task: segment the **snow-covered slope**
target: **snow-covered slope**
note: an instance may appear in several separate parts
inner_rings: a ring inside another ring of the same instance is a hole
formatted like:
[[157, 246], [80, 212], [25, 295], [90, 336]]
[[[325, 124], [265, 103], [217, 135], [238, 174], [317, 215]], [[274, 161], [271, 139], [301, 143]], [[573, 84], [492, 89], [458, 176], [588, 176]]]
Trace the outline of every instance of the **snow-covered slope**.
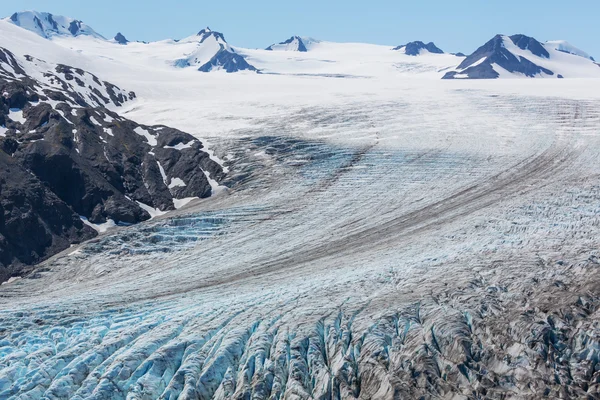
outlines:
[[563, 52], [574, 55], [577, 55], [594, 61], [594, 58], [587, 53], [580, 49], [574, 46], [568, 42], [563, 40], [557, 40], [555, 41], [548, 41], [545, 43], [546, 47], [550, 47]]
[[416, 56], [427, 53], [437, 54], [441, 54], [445, 53], [432, 42], [426, 44], [421, 41], [414, 41], [406, 44], [395, 47], [393, 50], [402, 52], [407, 55]]
[[245, 70], [255, 71], [257, 69], [251, 65], [228, 44], [222, 33], [216, 32], [207, 28], [202, 30], [195, 36], [181, 40], [185, 43], [196, 43], [196, 48], [190, 53], [183, 58], [176, 60], [175, 65], [179, 67], [187, 67], [192, 66], [197, 67], [200, 72], [208, 72], [221, 69], [227, 72], [235, 72]]
[[4, 19], [18, 26], [33, 32], [45, 38], [49, 38], [56, 35], [78, 36], [83, 35], [99, 38], [104, 38], [89, 26], [78, 20], [62, 16], [56, 16], [46, 12], [28, 11], [14, 13], [11, 17]]
[[498, 78], [521, 77], [573, 78], [590, 77], [600, 78], [600, 69], [596, 63], [588, 57], [582, 57], [578, 54], [570, 54], [554, 42], [542, 43], [533, 38], [521, 34], [510, 36], [497, 35], [464, 60], [455, 71], [448, 72], [443, 78], [448, 79], [493, 79]]
[[290, 51], [307, 52], [308, 50], [302, 38], [298, 36], [293, 36], [282, 43], [274, 44], [266, 48], [266, 50], [275, 51]]

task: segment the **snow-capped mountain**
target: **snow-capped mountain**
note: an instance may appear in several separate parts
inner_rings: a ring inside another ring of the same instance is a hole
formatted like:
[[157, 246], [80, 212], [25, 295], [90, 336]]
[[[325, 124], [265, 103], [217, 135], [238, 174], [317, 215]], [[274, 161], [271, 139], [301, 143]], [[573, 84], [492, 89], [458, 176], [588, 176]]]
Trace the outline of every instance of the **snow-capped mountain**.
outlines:
[[426, 53], [441, 54], [445, 53], [432, 42], [427, 43], [427, 44], [421, 41], [414, 41], [406, 44], [398, 46], [392, 49], [395, 51], [400, 51], [407, 55], [413, 56], [417, 56]]
[[222, 33], [210, 30], [210, 27], [200, 31], [196, 36], [182, 40], [181, 42], [197, 42], [197, 47], [189, 54], [175, 62], [176, 67], [188, 67], [192, 66], [197, 67], [200, 72], [209, 72], [215, 70], [224, 70], [229, 73], [245, 70], [254, 71], [258, 71], [255, 67], [251, 65], [228, 44]]
[[99, 38], [103, 38], [103, 36], [96, 32], [89, 26], [78, 20], [62, 16], [56, 16], [47, 12], [27, 11], [14, 13], [11, 17], [4, 19], [18, 26], [33, 32], [45, 38], [49, 38], [55, 35], [76, 36], [84, 35]]
[[290, 51], [307, 52], [308, 49], [304, 42], [302, 38], [298, 36], [293, 36], [282, 43], [274, 44], [266, 48], [266, 50], [273, 51]]
[[497, 35], [466, 58], [456, 69], [445, 74], [444, 79], [491, 79], [513, 77], [544, 77], [559, 78], [582, 77], [600, 77], [600, 68], [584, 53], [576, 49], [577, 55], [565, 50], [575, 48], [554, 42], [542, 43], [533, 38], [520, 34], [510, 36]]

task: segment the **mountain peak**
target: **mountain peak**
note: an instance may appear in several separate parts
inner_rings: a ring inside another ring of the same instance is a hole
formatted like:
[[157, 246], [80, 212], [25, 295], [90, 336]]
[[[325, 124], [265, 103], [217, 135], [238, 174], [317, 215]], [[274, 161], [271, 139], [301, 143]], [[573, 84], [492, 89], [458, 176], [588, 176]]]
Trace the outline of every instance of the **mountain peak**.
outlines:
[[115, 35], [114, 39], [116, 42], [122, 45], [125, 45], [129, 43], [129, 42], [124, 35], [120, 32], [119, 32]]
[[266, 48], [266, 50], [271, 51], [290, 51], [307, 52], [308, 50], [307, 46], [304, 41], [300, 36], [293, 36], [285, 41], [281, 42], [277, 44], [274, 44]]
[[[227, 43], [222, 33], [214, 31], [207, 27], [198, 32], [196, 36], [200, 38], [197, 44], [197, 48], [191, 53], [187, 54], [185, 58], [178, 59], [174, 62], [174, 66], [183, 68], [195, 66], [200, 72], [210, 72], [216, 70], [223, 70], [230, 73], [244, 70], [257, 71], [255, 67], [247, 63], [244, 57], [236, 53], [234, 49]], [[192, 42], [197, 42], [192, 37]]]
[[402, 49], [406, 55], [417, 56], [423, 53], [424, 51], [435, 54], [441, 54], [445, 53], [432, 42], [426, 44], [421, 41], [414, 41], [406, 44], [395, 47], [393, 50], [397, 51]]
[[35, 33], [45, 38], [50, 38], [53, 36], [90, 36], [100, 38], [104, 38], [89, 26], [83, 23], [82, 21], [67, 17], [54, 15], [46, 12], [28, 11], [14, 13], [11, 17], [4, 19], [17, 26]]
[[202, 43], [207, 39], [211, 37], [214, 37], [217, 41], [218, 42], [222, 44], [226, 44], [226, 41], [223, 34], [219, 32], [213, 31], [208, 27], [204, 29], [203, 29], [198, 32], [197, 36], [200, 37], [200, 43]]
[[[563, 41], [559, 41], [542, 43], [534, 38], [521, 34], [516, 34], [511, 36], [499, 35], [495, 36], [462, 61], [456, 69], [445, 74], [444, 79], [494, 79], [504, 77], [526, 77], [530, 78], [543, 77], [551, 77], [560, 78], [576, 76], [582, 72], [591, 76], [595, 76], [597, 71], [594, 67], [593, 59], [586, 53]], [[560, 53], [566, 53], [574, 55], [574, 57], [566, 56]]]
[[522, 34], [517, 34], [510, 36], [511, 41], [522, 50], [528, 50], [535, 55], [539, 57], [548, 58], [551, 56], [541, 43], [535, 39]]

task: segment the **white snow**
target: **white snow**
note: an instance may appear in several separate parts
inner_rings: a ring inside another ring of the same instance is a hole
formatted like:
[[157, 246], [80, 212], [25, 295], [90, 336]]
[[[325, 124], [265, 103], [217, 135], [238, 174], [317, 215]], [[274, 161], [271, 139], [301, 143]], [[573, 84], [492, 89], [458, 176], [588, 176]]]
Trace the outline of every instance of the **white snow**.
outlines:
[[182, 179], [178, 178], [172, 178], [170, 183], [168, 186], [169, 189], [172, 189], [176, 187], [185, 187], [186, 185], [184, 181]]
[[137, 134], [145, 137], [149, 145], [153, 146], [152, 147], [156, 146], [158, 142], [157, 141], [156, 137], [149, 132], [145, 129], [141, 127], [136, 127], [134, 130]]
[[226, 190], [228, 189], [224, 186], [220, 185], [219, 184], [215, 179], [211, 178], [210, 174], [206, 171], [203, 171], [211, 187], [212, 191], [212, 195], [214, 195]]
[[92, 123], [98, 126], [102, 126], [102, 125], [94, 116], [90, 116], [90, 119]]
[[191, 148], [193, 144], [196, 141], [192, 140], [185, 144], [180, 142], [174, 146], [164, 146], [164, 148], [169, 149], [182, 150], [187, 148]]
[[190, 198], [176, 199], [174, 197], [173, 201], [175, 209], [179, 209], [190, 203], [192, 200], [199, 199], [196, 197], [188, 197]]
[[0, 126], [0, 137], [5, 137], [8, 130], [5, 126]]
[[162, 211], [158, 208], [154, 208], [148, 205], [138, 201], [136, 201], [136, 202], [139, 206], [150, 214], [151, 218], [155, 218], [159, 216], [165, 215], [168, 211]]
[[23, 124], [27, 121], [26, 120], [23, 116], [23, 111], [20, 109], [13, 108], [9, 109], [9, 114], [8, 116], [12, 121], [17, 122]]
[[166, 186], [168, 183], [168, 178], [166, 174], [164, 169], [159, 161], [157, 159], [157, 164], [159, 168], [159, 170], [161, 174], [163, 181], [165, 184]]
[[11, 277], [6, 281], [1, 283], [1, 285], [8, 285], [10, 284], [18, 281], [23, 278], [16, 276], [18, 277]]
[[[27, 11], [16, 13], [16, 22], [9, 18], [3, 20], [35, 33], [45, 38], [51, 37], [54, 35], [60, 35], [73, 36], [73, 34], [69, 29], [73, 23], [77, 23], [75, 19], [54, 15], [45, 12]], [[79, 30], [75, 35], [86, 35], [99, 38], [103, 37], [85, 24], [80, 24]]]
[[85, 224], [91, 227], [97, 231], [97, 232], [102, 233], [107, 232], [108, 230], [117, 226], [114, 220], [110, 219], [106, 219], [108, 220], [104, 223], [100, 224], [95, 224], [89, 221], [86, 217], [80, 216], [80, 218], [83, 222]]
[[589, 59], [593, 58], [589, 54], [578, 48], [574, 46], [568, 42], [563, 40], [556, 40], [554, 41], [548, 41], [544, 44], [546, 48], [550, 47], [553, 49], [568, 53], [573, 55], [577, 55], [584, 58]]

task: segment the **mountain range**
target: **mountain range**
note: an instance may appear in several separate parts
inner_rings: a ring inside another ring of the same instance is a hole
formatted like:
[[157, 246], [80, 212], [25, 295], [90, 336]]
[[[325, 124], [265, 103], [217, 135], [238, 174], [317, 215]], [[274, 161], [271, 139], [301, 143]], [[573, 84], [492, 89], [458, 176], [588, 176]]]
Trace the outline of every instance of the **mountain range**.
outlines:
[[[448, 65], [447, 71], [439, 77], [446, 79], [492, 79], [512, 77], [549, 77], [560, 78], [583, 77], [600, 77], [600, 68], [593, 58], [585, 52], [562, 40], [542, 42], [522, 34], [507, 36], [499, 34], [467, 56], [456, 52], [456, 65]], [[152, 43], [141, 43], [153, 48], [168, 44], [171, 48], [168, 53], [174, 53], [174, 59], [164, 60], [179, 68], [193, 67], [202, 72], [223, 70], [229, 73], [242, 71], [261, 72], [267, 68], [255, 65], [248, 55], [251, 50], [233, 47], [227, 42], [223, 34], [206, 28], [194, 35], [180, 40], [169, 40]], [[124, 45], [131, 43], [120, 31], [113, 39], [107, 40], [93, 29], [81, 21], [44, 12], [27, 11], [14, 14], [4, 20], [34, 33], [44, 38], [77, 38], [84, 37]], [[265, 50], [275, 52], [281, 51], [303, 53], [324, 49], [332, 43], [318, 41], [307, 37], [293, 36], [286, 40], [269, 46]], [[413, 41], [390, 49], [400, 54], [416, 57], [426, 55], [444, 55], [443, 51], [432, 42]]]

